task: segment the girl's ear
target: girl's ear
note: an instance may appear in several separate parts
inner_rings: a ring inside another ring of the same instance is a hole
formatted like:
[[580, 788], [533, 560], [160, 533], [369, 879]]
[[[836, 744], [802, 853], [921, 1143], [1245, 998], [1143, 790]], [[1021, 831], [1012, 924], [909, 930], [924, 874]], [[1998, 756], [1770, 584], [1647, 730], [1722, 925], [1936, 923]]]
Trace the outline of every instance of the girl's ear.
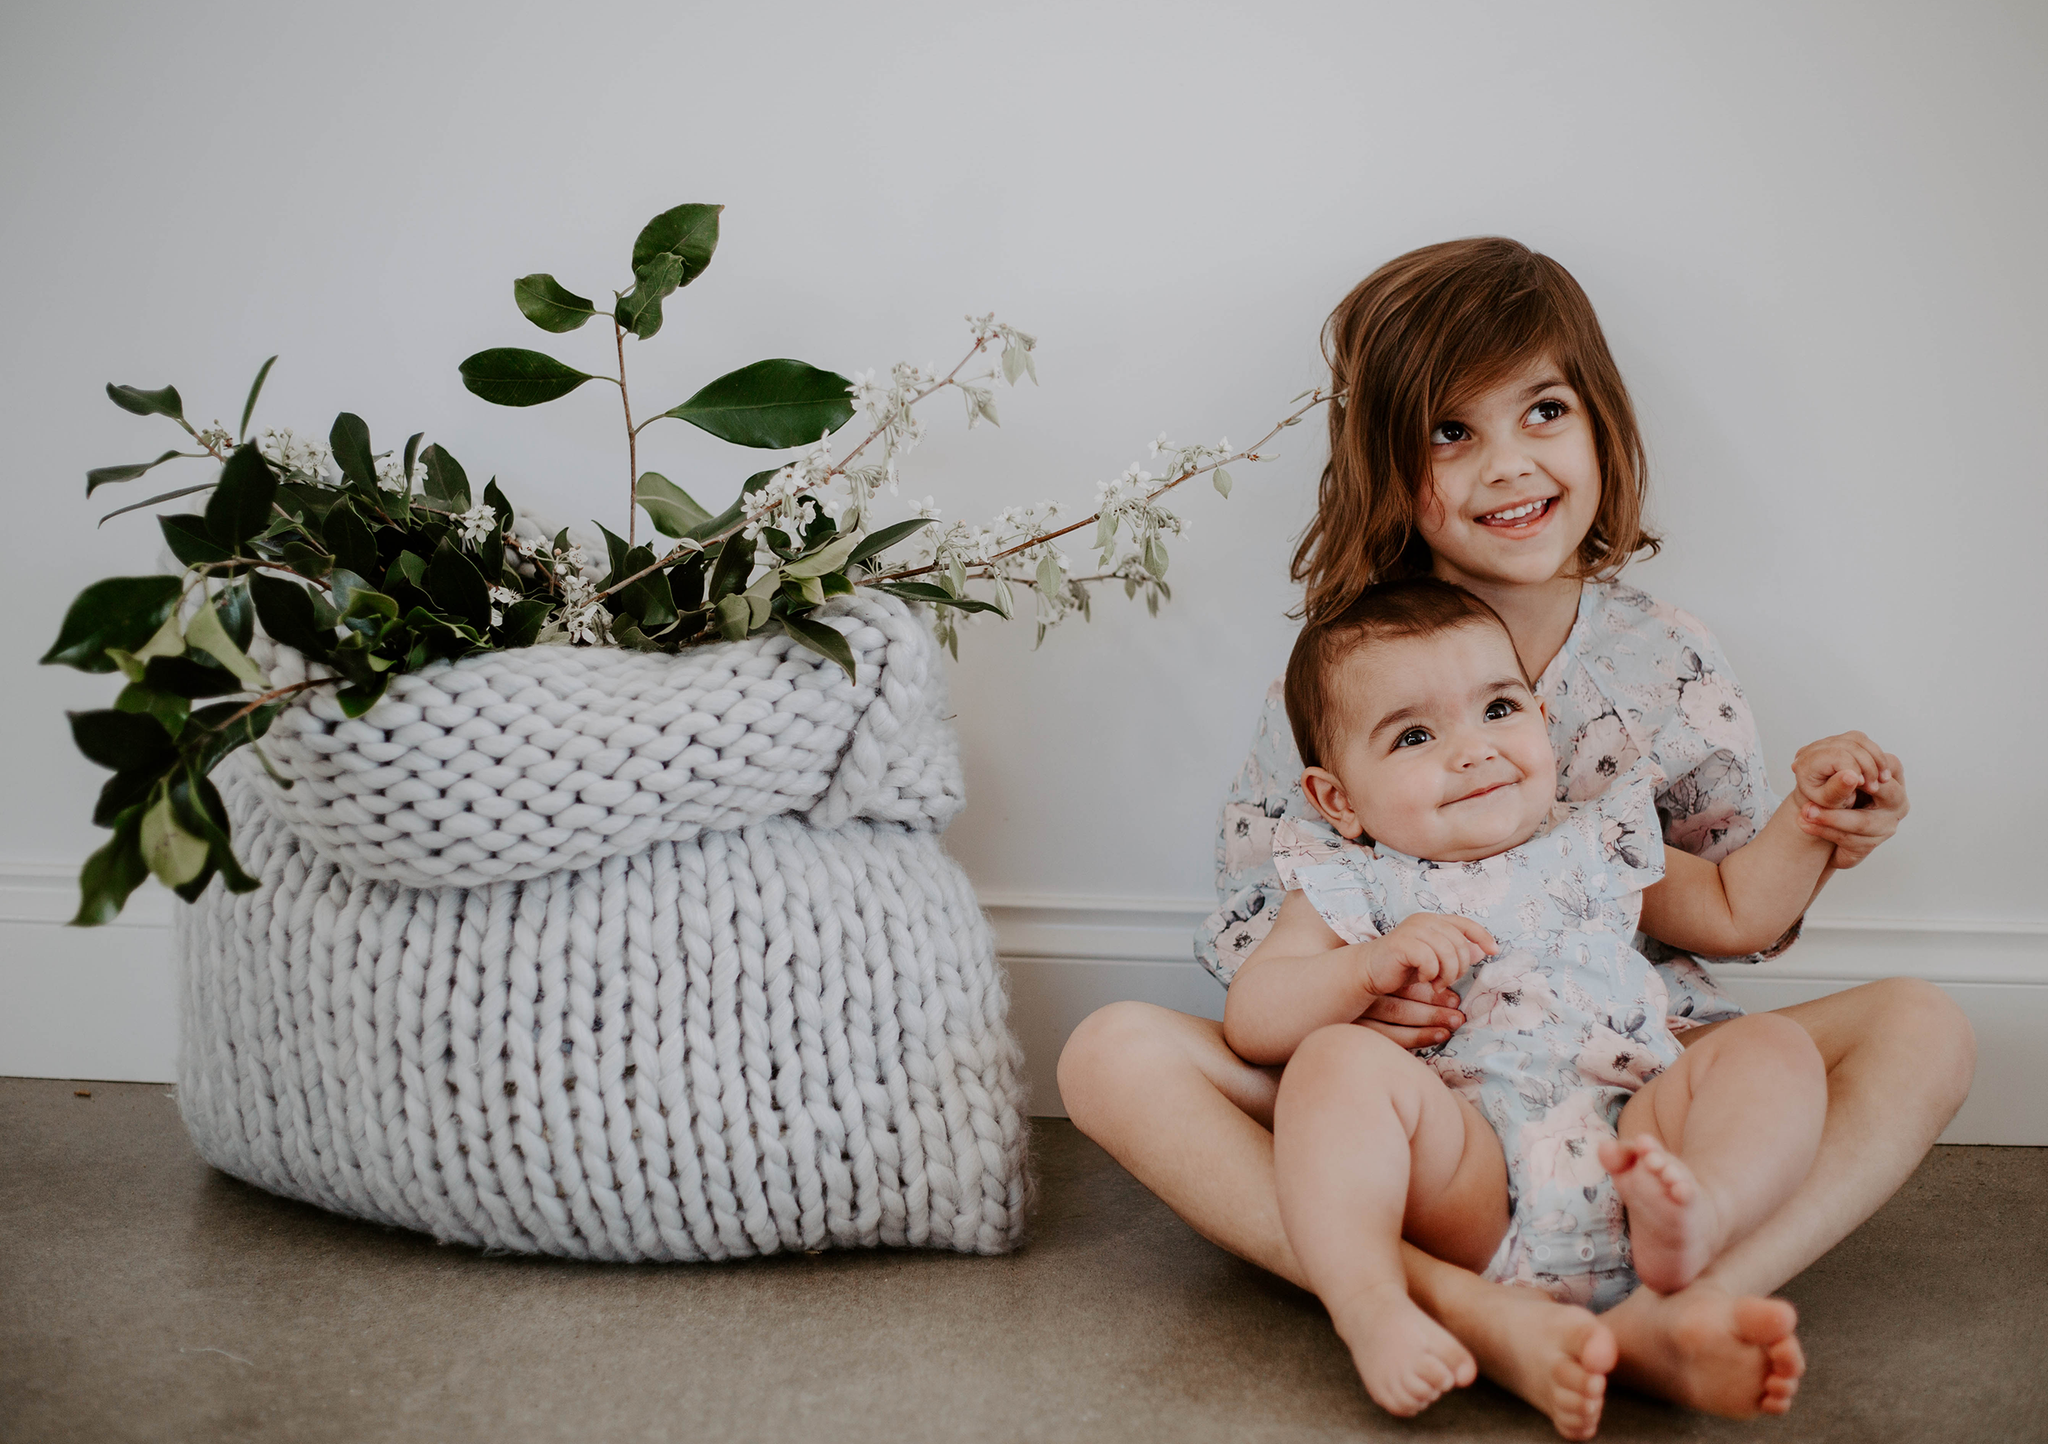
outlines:
[[1305, 769], [1301, 781], [1302, 788], [1311, 805], [1344, 837], [1355, 841], [1364, 833], [1363, 820], [1355, 810], [1341, 781], [1329, 770], [1318, 766]]

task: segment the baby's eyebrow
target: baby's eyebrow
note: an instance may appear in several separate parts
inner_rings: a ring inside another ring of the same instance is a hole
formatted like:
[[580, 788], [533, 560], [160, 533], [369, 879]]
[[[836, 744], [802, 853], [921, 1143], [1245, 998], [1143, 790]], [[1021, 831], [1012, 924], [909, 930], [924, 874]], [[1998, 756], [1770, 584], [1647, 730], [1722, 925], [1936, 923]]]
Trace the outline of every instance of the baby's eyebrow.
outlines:
[[1533, 691], [1524, 678], [1517, 676], [1506, 676], [1487, 682], [1475, 689], [1474, 695], [1492, 694], [1505, 690], [1517, 690], [1528, 692]]
[[1368, 734], [1368, 741], [1375, 738], [1394, 725], [1426, 715], [1426, 708], [1418, 704], [1411, 704], [1396, 709], [1383, 716], [1372, 728]]

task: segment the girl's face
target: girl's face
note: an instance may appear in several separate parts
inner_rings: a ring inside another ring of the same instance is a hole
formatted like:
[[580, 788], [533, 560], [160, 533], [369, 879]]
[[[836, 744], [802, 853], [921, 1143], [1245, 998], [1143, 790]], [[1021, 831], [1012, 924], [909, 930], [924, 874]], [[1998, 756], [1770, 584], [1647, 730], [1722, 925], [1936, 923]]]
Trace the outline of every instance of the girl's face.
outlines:
[[1553, 362], [1545, 358], [1527, 367], [1437, 421], [1430, 437], [1431, 483], [1418, 510], [1417, 528], [1436, 558], [1435, 575], [1476, 589], [1552, 582], [1574, 562], [1597, 513], [1601, 492], [1600, 470], [1590, 417]]

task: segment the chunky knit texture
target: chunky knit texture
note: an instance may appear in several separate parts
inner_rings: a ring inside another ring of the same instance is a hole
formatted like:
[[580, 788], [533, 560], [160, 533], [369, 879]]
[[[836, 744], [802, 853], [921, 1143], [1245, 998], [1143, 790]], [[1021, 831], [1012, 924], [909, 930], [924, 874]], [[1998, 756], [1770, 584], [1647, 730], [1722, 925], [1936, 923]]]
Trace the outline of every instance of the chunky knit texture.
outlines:
[[830, 618], [854, 647], [859, 682], [782, 637], [704, 648], [680, 657], [559, 647], [491, 654], [395, 679], [389, 698], [352, 723], [327, 701], [285, 713], [265, 750], [295, 785], [281, 790], [244, 753], [220, 771], [240, 856], [261, 887], [239, 898], [213, 886], [178, 922], [184, 1021], [180, 1106], [204, 1157], [255, 1185], [341, 1212], [491, 1248], [613, 1260], [701, 1260], [832, 1246], [912, 1245], [995, 1254], [1020, 1242], [1027, 1202], [1020, 1069], [990, 935], [965, 877], [937, 840], [962, 799], [956, 745], [944, 719], [943, 677], [923, 625], [895, 600], [860, 598]]

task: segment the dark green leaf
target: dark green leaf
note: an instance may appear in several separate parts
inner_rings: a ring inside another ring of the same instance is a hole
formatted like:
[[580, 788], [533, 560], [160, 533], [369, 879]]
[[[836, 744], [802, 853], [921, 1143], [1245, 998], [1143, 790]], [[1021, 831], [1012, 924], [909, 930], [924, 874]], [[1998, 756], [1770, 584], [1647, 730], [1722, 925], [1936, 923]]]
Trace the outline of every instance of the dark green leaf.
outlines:
[[278, 477], [253, 443], [243, 443], [230, 455], [204, 513], [209, 534], [216, 543], [238, 553], [244, 541], [263, 532], [271, 519], [273, 502], [278, 488]]
[[189, 701], [185, 698], [171, 693], [154, 690], [145, 683], [131, 681], [117, 697], [114, 704], [115, 710], [152, 715], [174, 739], [178, 737], [190, 712]]
[[424, 432], [413, 434], [408, 440], [404, 448], [402, 460], [403, 473], [408, 496], [411, 492], [415, 463], [419, 453], [419, 443], [424, 439]]
[[317, 625], [311, 598], [305, 588], [293, 582], [256, 572], [249, 577], [249, 590], [258, 616], [266, 633], [276, 641], [317, 660], [332, 642], [331, 628], [324, 632]]
[[195, 710], [188, 725], [188, 736], [196, 734], [204, 738], [202, 747], [187, 760], [202, 773], [208, 772], [230, 753], [264, 735], [284, 704], [280, 702], [266, 703], [244, 716], [238, 716], [249, 704], [241, 702], [226, 702]]
[[745, 500], [763, 487], [777, 473], [775, 468], [753, 474], [744, 482], [739, 496], [724, 511], [692, 529], [687, 539], [704, 541], [732, 529], [738, 525], [744, 513]]
[[252, 640], [254, 619], [253, 608], [245, 583], [237, 580], [224, 587], [215, 596], [215, 607], [223, 628], [238, 650], [246, 652]]
[[969, 612], [987, 611], [1000, 613], [1001, 609], [992, 603], [968, 597], [956, 596], [941, 587], [919, 582], [874, 583], [879, 590], [908, 599], [952, 607]]
[[851, 681], [856, 679], [855, 662], [849, 645], [845, 637], [835, 629], [807, 618], [786, 615], [780, 619], [782, 627], [797, 641], [840, 665]]
[[491, 607], [487, 583], [475, 564], [447, 539], [443, 537], [427, 566], [426, 589], [438, 608], [462, 618], [480, 631], [488, 627]]
[[754, 540], [736, 533], [722, 544], [711, 577], [709, 594], [712, 601], [717, 602], [745, 588], [752, 569], [755, 546]]
[[346, 480], [374, 495], [377, 490], [376, 469], [369, 428], [362, 418], [352, 413], [343, 412], [337, 415], [330, 432], [330, 446], [338, 466]]
[[519, 601], [504, 609], [504, 619], [500, 629], [501, 645], [508, 648], [531, 646], [551, 608], [546, 600], [532, 599]]
[[669, 569], [667, 574], [673, 603], [680, 614], [698, 610], [704, 599], [704, 588], [706, 577], [706, 563], [703, 553], [690, 556]]
[[361, 717], [380, 699], [388, 683], [388, 674], [377, 677], [369, 682], [345, 686], [337, 692], [337, 700], [347, 718]]
[[88, 759], [111, 770], [122, 771], [167, 766], [176, 755], [176, 744], [161, 723], [149, 714], [108, 709], [67, 713], [75, 744]]
[[519, 348], [494, 348], [474, 354], [462, 362], [459, 369], [465, 386], [473, 393], [493, 404], [516, 407], [540, 404], [567, 394], [592, 377], [544, 354]]
[[684, 402], [661, 415], [682, 419], [726, 441], [755, 448], [783, 448], [812, 443], [843, 426], [853, 413], [849, 382], [843, 377], [796, 360], [781, 358], [761, 361], [718, 378]]
[[410, 551], [401, 551], [394, 559], [384, 578], [385, 590], [395, 593], [400, 586], [405, 585], [423, 589], [425, 585], [426, 559], [418, 553]]
[[290, 540], [284, 543], [280, 549], [282, 563], [294, 572], [309, 578], [323, 578], [335, 563], [332, 555], [302, 541]]
[[132, 652], [139, 650], [161, 627], [178, 603], [183, 585], [177, 576], [109, 577], [82, 590], [66, 612], [59, 635], [49, 652], [39, 660], [45, 664], [65, 664], [88, 673], [114, 672], [117, 664], [106, 654], [109, 648]]
[[747, 636], [750, 626], [750, 609], [745, 598], [737, 594], [722, 597], [715, 605], [719, 633], [728, 640], [739, 640]]
[[893, 524], [864, 536], [848, 558], [849, 565], [857, 564], [879, 554], [932, 523], [931, 518], [918, 518]]
[[712, 516], [686, 493], [658, 473], [649, 471], [642, 474], [636, 485], [635, 496], [659, 531], [670, 537], [684, 537]]
[[636, 270], [634, 288], [617, 300], [614, 315], [619, 324], [643, 341], [650, 338], [659, 331], [663, 321], [662, 301], [677, 288], [683, 269], [681, 257], [661, 253]]
[[114, 510], [104, 515], [97, 524], [103, 526], [105, 522], [117, 516], [143, 509], [167, 501], [210, 489], [217, 483], [207, 482], [156, 495], [146, 499]]
[[457, 513], [469, 511], [472, 505], [470, 488], [465, 471], [456, 459], [439, 444], [427, 447], [423, 457], [427, 469], [422, 491], [427, 499]]
[[329, 513], [323, 527], [323, 538], [338, 566], [363, 577], [373, 575], [377, 570], [378, 554], [374, 536], [368, 524], [357, 515], [350, 500], [343, 498]]
[[361, 576], [338, 565], [330, 575], [329, 581], [338, 610], [338, 621], [349, 623], [375, 623], [382, 620], [396, 618], [399, 610], [395, 601], [387, 595], [370, 587]]
[[[232, 851], [229, 836], [229, 824], [224, 803], [211, 780], [204, 775], [188, 769], [186, 775], [173, 783], [170, 794], [174, 811], [180, 823], [209, 843], [209, 860], [219, 871], [224, 885], [230, 892], [247, 893], [259, 885], [243, 871]], [[196, 894], [186, 901], [196, 900]]]
[[108, 396], [119, 407], [134, 414], [143, 415], [155, 414], [167, 416], [182, 422], [182, 401], [175, 387], [168, 386], [153, 391], [131, 386], [109, 383], [106, 388]]
[[537, 273], [517, 279], [513, 284], [515, 301], [524, 316], [542, 329], [554, 333], [562, 333], [578, 329], [598, 313], [590, 301], [567, 291], [550, 274]]
[[87, 472], [88, 496], [101, 485], [133, 480], [171, 459], [202, 454], [169, 450], [150, 462], [98, 468]]
[[225, 561], [232, 553], [212, 540], [202, 517], [193, 513], [158, 517], [159, 527], [167, 547], [178, 561], [189, 567], [203, 563]]
[[190, 699], [233, 694], [245, 690], [241, 682], [224, 668], [203, 663], [188, 657], [157, 656], [145, 663], [142, 687], [169, 696]]
[[629, 548], [627, 542], [599, 523], [595, 523], [602, 534], [607, 548], [609, 571], [600, 583], [600, 589], [607, 587], [637, 569], [628, 563]]
[[[97, 799], [92, 819], [95, 825], [104, 827], [113, 826], [123, 812], [146, 802], [151, 791], [164, 772], [159, 768], [118, 772], [105, 783]], [[182, 699], [169, 699], [184, 706]]]
[[278, 357], [274, 354], [263, 363], [255, 377], [246, 400], [237, 436], [238, 440], [245, 437], [260, 393], [271, 369]]
[[691, 203], [677, 206], [656, 216], [646, 224], [636, 238], [632, 256], [632, 267], [636, 273], [658, 254], [668, 253], [678, 255], [684, 264], [677, 285], [687, 285], [708, 266], [718, 241], [721, 205]]
[[131, 892], [150, 875], [139, 846], [140, 824], [145, 807], [137, 803], [114, 820], [115, 836], [88, 858], [81, 871], [81, 903], [71, 925], [92, 926], [108, 923], [118, 915]]

